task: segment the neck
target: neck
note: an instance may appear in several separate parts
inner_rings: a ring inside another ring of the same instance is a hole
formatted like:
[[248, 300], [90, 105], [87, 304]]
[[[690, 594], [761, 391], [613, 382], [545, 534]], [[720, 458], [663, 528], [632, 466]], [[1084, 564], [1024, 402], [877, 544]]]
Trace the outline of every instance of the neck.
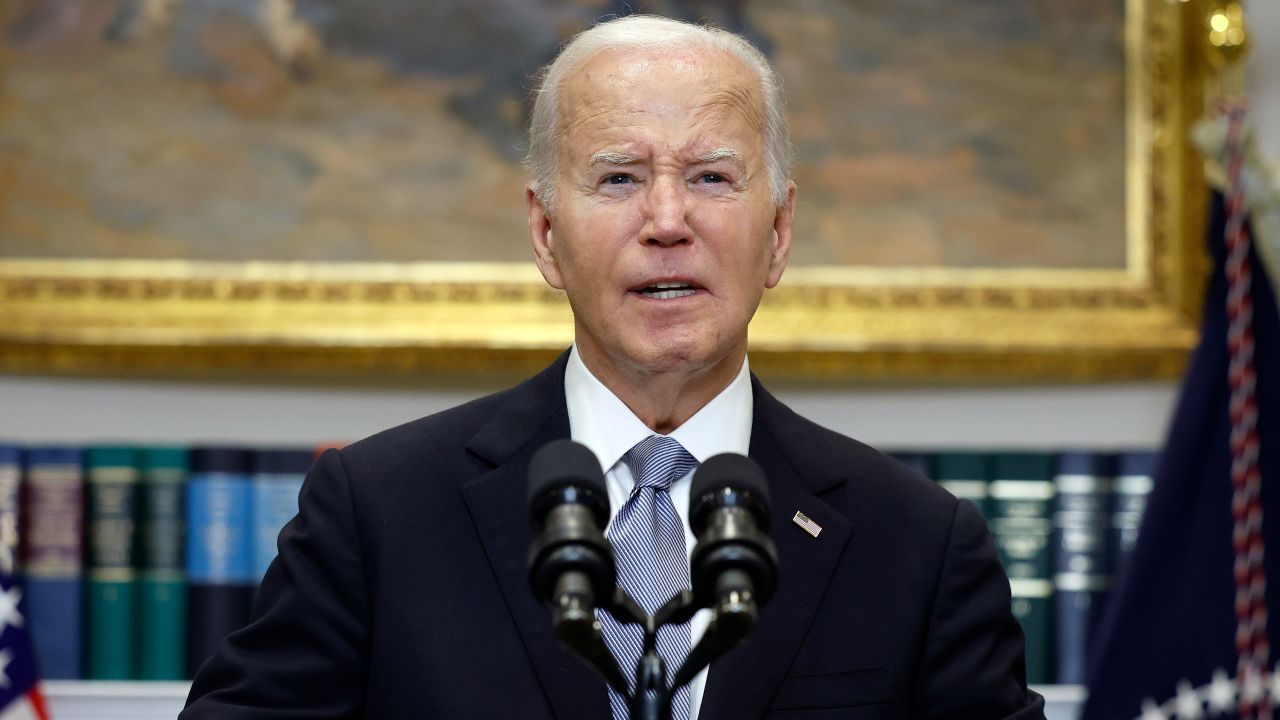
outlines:
[[577, 344], [577, 350], [584, 364], [596, 378], [618, 397], [644, 424], [656, 433], [665, 435], [675, 430], [724, 390], [737, 376], [745, 359], [745, 344], [709, 366], [694, 369], [662, 370], [657, 371], [622, 362], [586, 344]]

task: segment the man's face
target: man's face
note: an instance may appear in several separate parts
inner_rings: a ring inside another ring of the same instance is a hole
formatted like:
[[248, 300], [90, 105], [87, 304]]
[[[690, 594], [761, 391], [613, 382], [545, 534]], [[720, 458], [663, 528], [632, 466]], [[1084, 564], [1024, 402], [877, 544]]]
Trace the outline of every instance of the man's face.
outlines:
[[747, 326], [766, 288], [777, 284], [786, 265], [790, 246], [794, 185], [781, 209], [771, 199], [762, 141], [764, 118], [758, 80], [738, 59], [725, 53], [691, 51], [658, 53], [608, 52], [597, 55], [567, 79], [561, 89], [560, 148], [556, 206], [549, 212], [528, 192], [529, 218], [537, 264], [549, 284], [566, 291], [575, 315], [576, 341], [584, 354], [624, 370], [647, 372], [695, 371], [727, 363], [737, 364], [746, 348]]

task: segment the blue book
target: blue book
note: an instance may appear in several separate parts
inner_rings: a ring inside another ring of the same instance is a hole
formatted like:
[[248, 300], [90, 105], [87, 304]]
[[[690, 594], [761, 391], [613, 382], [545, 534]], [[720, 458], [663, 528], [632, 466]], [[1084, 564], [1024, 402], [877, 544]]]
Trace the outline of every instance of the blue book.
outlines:
[[1157, 453], [1149, 451], [1131, 451], [1119, 453], [1116, 461], [1117, 465], [1113, 488], [1111, 537], [1109, 541], [1111, 549], [1111, 567], [1116, 578], [1121, 577], [1128, 557], [1136, 543], [1148, 497], [1153, 487]]
[[1114, 464], [1112, 456], [1096, 452], [1068, 451], [1060, 454], [1054, 480], [1055, 504], [1053, 519], [1053, 543], [1055, 555], [1055, 571], [1054, 580], [1056, 619], [1057, 682], [1067, 684], [1085, 683], [1089, 640], [1096, 628], [1111, 582], [1110, 555], [1108, 551], [1109, 502]]
[[213, 653], [224, 637], [244, 625], [248, 621], [255, 582], [252, 546], [252, 514], [251, 453], [244, 449], [220, 447], [193, 448], [190, 456], [191, 470], [187, 486], [186, 509], [187, 545], [186, 554], [188, 611], [187, 674], [191, 677]]
[[298, 513], [298, 496], [303, 482], [313, 460], [313, 451], [309, 449], [264, 449], [254, 453], [253, 493], [254, 563], [255, 579], [260, 582], [268, 567], [277, 555], [277, 538], [284, 525]]
[[83, 602], [84, 490], [81, 450], [70, 447], [42, 447], [27, 450], [23, 496], [24, 502], [21, 514], [24, 520], [21, 566], [25, 587], [29, 626], [42, 676], [48, 679], [81, 679], [83, 671]]

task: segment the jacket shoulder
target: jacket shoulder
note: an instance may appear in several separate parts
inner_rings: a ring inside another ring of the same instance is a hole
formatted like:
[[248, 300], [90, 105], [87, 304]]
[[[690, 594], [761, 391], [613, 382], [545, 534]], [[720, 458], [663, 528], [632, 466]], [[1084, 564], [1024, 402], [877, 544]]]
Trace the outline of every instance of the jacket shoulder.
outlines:
[[795, 470], [817, 493], [831, 487], [834, 495], [846, 494], [860, 506], [870, 501], [881, 510], [909, 512], [908, 517], [922, 518], [927, 522], [949, 522], [957, 501], [946, 489], [908, 466], [871, 446], [818, 424], [800, 415], [766, 392], [765, 401], [757, 404], [757, 412], [764, 410], [770, 417], [773, 430], [784, 453]]
[[563, 376], [567, 352], [549, 367], [518, 385], [388, 429], [347, 446], [341, 452], [345, 467], [352, 476], [405, 477], [420, 476], [424, 471], [443, 471], [447, 474], [463, 473], [485, 469], [504, 460], [540, 427], [564, 411]]
[[494, 415], [515, 389], [509, 389], [477, 398], [460, 405], [389, 428], [348, 445], [341, 450], [345, 464], [350, 468], [408, 461], [420, 463], [442, 455], [452, 455], [451, 450], [463, 448], [485, 422]]

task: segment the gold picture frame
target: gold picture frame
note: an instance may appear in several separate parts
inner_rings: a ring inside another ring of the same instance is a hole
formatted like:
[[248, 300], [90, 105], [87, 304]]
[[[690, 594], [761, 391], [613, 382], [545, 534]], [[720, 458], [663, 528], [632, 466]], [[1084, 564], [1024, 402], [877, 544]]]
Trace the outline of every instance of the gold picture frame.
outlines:
[[[768, 293], [751, 329], [752, 368], [775, 377], [931, 381], [1155, 379], [1177, 376], [1195, 340], [1205, 265], [1202, 246], [1205, 193], [1201, 164], [1187, 138], [1190, 125], [1202, 112], [1205, 77], [1203, 7], [1196, 1], [1128, 0], [1126, 11], [1126, 268], [1113, 270], [791, 267], [779, 288]], [[570, 313], [564, 295], [547, 288], [531, 263], [240, 263], [122, 260], [0, 259], [0, 371], [25, 373], [346, 376], [410, 376], [433, 372], [517, 374], [539, 367], [573, 340]]]

